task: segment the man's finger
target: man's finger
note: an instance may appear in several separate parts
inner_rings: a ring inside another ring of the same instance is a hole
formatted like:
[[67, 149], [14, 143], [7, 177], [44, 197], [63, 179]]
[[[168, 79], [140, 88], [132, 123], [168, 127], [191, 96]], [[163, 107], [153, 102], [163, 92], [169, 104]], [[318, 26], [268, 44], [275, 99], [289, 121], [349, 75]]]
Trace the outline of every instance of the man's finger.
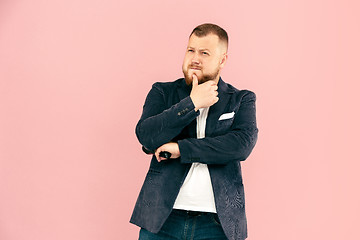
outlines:
[[194, 73], [193, 75], [193, 79], [192, 83], [193, 87], [196, 86], [194, 87], [198, 86], [198, 79], [196, 75]]
[[155, 154], [157, 161], [160, 162], [161, 160], [159, 155], [160, 153], [161, 152], [157, 150], [154, 154]]
[[207, 81], [209, 82], [211, 86], [212, 86], [216, 85], [217, 87], [217, 83], [215, 81], [211, 80]]
[[163, 160], [168, 160], [165, 158], [160, 156], [160, 154], [163, 150], [162, 151], [159, 147], [155, 152], [156, 153], [154, 153], [156, 157], [158, 162], [161, 162]]

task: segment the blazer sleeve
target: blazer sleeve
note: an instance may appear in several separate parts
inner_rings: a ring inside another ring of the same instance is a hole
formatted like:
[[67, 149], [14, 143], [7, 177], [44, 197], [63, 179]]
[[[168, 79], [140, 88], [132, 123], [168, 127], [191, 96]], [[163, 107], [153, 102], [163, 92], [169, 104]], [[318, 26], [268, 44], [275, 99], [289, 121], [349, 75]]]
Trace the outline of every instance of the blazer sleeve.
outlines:
[[183, 163], [188, 163], [199, 162], [207, 164], [226, 164], [231, 161], [243, 161], [249, 156], [256, 143], [258, 131], [256, 124], [256, 111], [255, 106], [256, 96], [252, 91], [247, 91], [247, 93], [242, 97], [240, 106], [234, 117], [235, 119], [230, 131], [222, 135], [211, 137], [207, 137], [200, 139], [191, 138], [180, 140], [178, 142], [181, 156], [179, 160]]
[[[154, 83], [146, 98], [141, 117], [136, 126], [136, 134], [139, 141], [143, 146], [152, 151], [154, 151], [162, 145], [169, 142], [179, 134], [185, 126], [189, 125], [199, 114], [199, 111], [195, 113], [195, 107], [190, 97], [189, 96], [181, 100], [177, 103], [168, 107], [166, 103], [170, 93], [165, 94], [166, 91], [170, 91], [165, 86], [172, 83]], [[174, 86], [167, 86], [170, 87]]]

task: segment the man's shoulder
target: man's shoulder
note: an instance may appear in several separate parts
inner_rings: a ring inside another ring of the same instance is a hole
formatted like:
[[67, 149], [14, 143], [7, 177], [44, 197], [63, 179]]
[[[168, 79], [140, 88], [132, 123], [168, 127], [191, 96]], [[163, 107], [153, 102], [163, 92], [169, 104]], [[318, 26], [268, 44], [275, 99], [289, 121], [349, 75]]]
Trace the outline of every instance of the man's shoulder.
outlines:
[[252, 98], [256, 99], [256, 95], [253, 91], [246, 89], [239, 89], [235, 87], [231, 84], [226, 82], [224, 82], [226, 86], [227, 92], [235, 94], [238, 97], [243, 97]]
[[152, 85], [163, 87], [178, 85], [179, 85], [183, 84], [184, 80], [184, 78], [180, 78], [174, 81], [162, 82], [156, 82]]
[[156, 82], [153, 84], [153, 88], [156, 88], [160, 90], [163, 89], [173, 89], [175, 87], [179, 87], [183, 85], [184, 83], [184, 78], [180, 78], [174, 81], [164, 82]]

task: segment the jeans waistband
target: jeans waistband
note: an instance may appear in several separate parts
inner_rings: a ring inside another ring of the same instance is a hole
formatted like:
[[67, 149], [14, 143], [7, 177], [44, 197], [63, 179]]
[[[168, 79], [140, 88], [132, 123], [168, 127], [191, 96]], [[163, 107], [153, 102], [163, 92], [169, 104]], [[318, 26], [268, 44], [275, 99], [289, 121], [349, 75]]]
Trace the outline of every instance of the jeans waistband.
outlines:
[[215, 214], [216, 216], [216, 213], [208, 212], [194, 211], [186, 210], [176, 209], [171, 210], [175, 213], [182, 215], [189, 216], [193, 216], [210, 215]]

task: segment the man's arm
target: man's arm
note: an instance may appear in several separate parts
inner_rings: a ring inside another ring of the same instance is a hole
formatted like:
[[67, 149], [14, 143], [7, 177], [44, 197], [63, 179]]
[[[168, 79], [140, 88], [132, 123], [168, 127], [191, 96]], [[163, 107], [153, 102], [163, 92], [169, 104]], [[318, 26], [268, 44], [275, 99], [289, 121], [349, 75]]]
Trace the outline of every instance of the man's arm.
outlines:
[[226, 134], [214, 137], [206, 137], [202, 139], [197, 139], [191, 138], [179, 140], [178, 143], [182, 163], [188, 163], [199, 162], [207, 164], [226, 164], [231, 161], [243, 161], [249, 156], [257, 140], [258, 130], [256, 124], [256, 114], [255, 105], [256, 97], [254, 93], [249, 91], [247, 94], [242, 97], [241, 104], [239, 110], [236, 112], [234, 122], [231, 130]]
[[183, 128], [189, 124], [200, 114], [194, 110], [195, 106], [189, 96], [183, 99], [169, 108], [166, 105], [167, 96], [166, 96], [163, 88], [160, 83], [155, 83], [148, 94], [143, 107], [143, 113], [136, 127], [136, 134], [140, 143], [148, 149], [154, 151], [160, 146], [171, 141], [174, 138], [181, 132]]
[[[143, 113], [136, 127], [136, 133], [140, 143], [148, 149], [153, 151], [164, 144], [169, 142], [179, 134], [183, 128], [191, 123], [199, 114], [198, 108], [213, 106], [218, 100], [217, 84], [213, 81], [208, 81], [199, 85], [197, 76], [193, 73], [192, 89], [190, 95], [167, 109], [166, 102], [168, 96], [165, 95], [164, 90], [160, 83], [155, 83], [147, 96], [143, 109]], [[177, 156], [175, 152], [170, 152], [173, 156]]]

